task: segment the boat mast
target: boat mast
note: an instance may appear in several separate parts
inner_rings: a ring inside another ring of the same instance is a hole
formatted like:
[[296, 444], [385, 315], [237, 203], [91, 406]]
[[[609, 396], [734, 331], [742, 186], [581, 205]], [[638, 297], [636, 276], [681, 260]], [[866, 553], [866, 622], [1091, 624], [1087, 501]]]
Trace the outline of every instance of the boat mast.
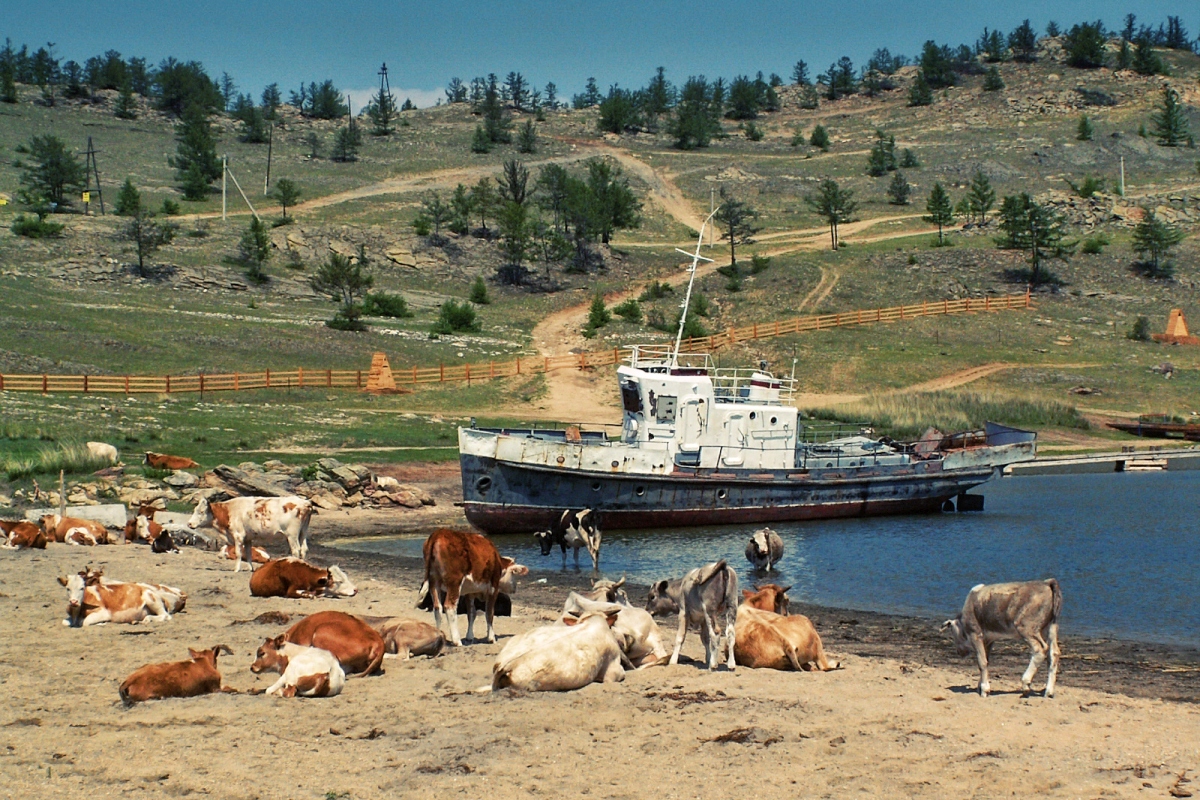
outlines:
[[701, 260], [712, 263], [713, 259], [707, 258], [700, 255], [700, 250], [706, 228], [713, 217], [721, 207], [715, 207], [702, 224], [699, 233], [695, 252], [691, 253], [675, 247], [676, 251], [692, 258], [689, 280], [684, 300], [681, 307], [682, 311], [674, 348], [671, 354], [670, 368], [678, 367], [678, 356], [681, 345], [682, 336], [687, 320], [688, 310], [698, 263]]

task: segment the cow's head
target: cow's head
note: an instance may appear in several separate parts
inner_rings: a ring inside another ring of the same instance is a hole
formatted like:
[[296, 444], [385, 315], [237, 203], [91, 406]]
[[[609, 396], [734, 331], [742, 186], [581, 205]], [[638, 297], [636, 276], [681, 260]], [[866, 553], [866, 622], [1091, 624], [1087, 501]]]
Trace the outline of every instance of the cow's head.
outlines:
[[548, 556], [552, 550], [554, 543], [554, 534], [550, 531], [540, 531], [533, 534], [533, 535], [539, 546], [542, 556]]
[[68, 609], [66, 623], [71, 627], [81, 627], [84, 615], [84, 604], [87, 587], [98, 584], [102, 571], [93, 571], [90, 566], [70, 577], [60, 576], [57, 581], [68, 590]]
[[282, 673], [287, 669], [288, 659], [282, 652], [286, 643], [285, 637], [281, 634], [273, 639], [267, 638], [257, 651], [256, 658], [250, 668], [253, 674], [259, 674], [265, 671], [274, 671]]
[[941, 632], [949, 631], [957, 651], [960, 656], [969, 656], [972, 652], [972, 648], [970, 643], [966, 636], [962, 623], [961, 614], [952, 619], [946, 620], [941, 627]]
[[626, 606], [630, 605], [629, 599], [627, 594], [622, 588], [626, 582], [626, 578], [624, 575], [620, 580], [615, 582], [605, 579], [593, 579], [592, 584], [593, 590], [598, 594], [602, 592], [606, 602], [615, 603], [619, 603]]
[[229, 655], [233, 654], [232, 650], [226, 645], [222, 644], [203, 650], [196, 650], [188, 647], [188, 654], [194, 662], [206, 664], [210, 668], [215, 670], [218, 657], [222, 652]]
[[569, 627], [578, 625], [592, 618], [604, 619], [608, 628], [612, 628], [616, 622], [622, 607], [615, 604], [597, 604], [587, 610], [576, 613], [564, 613], [560, 622]]
[[201, 497], [192, 515], [189, 519], [187, 526], [192, 529], [196, 529], [211, 525], [213, 518], [212, 512], [207, 498]]
[[170, 533], [163, 529], [151, 542], [151, 550], [155, 553], [178, 553], [179, 551]]
[[45, 535], [49, 536], [53, 536], [59, 524], [61, 517], [57, 514], [48, 514], [42, 516], [40, 520], [40, 525]]
[[510, 595], [515, 593], [517, 587], [516, 578], [529, 575], [529, 568], [524, 565], [517, 564], [514, 559], [502, 556], [500, 559], [502, 571], [499, 587], [499, 592]]
[[680, 609], [679, 605], [670, 595], [670, 581], [663, 579], [653, 584], [649, 591], [646, 604], [646, 610], [654, 616], [664, 616], [678, 613]]
[[757, 557], [765, 559], [770, 557], [770, 549], [768, 537], [768, 529], [760, 529], [753, 534], [751, 542]]
[[328, 568], [328, 582], [323, 588], [324, 595], [328, 597], [354, 597], [357, 593], [357, 588], [339, 566], [334, 565]]
[[752, 607], [762, 610], [771, 611], [782, 616], [788, 616], [790, 600], [786, 593], [791, 587], [781, 587], [775, 584], [768, 584], [761, 586], [756, 586], [754, 591], [746, 590], [741, 591], [745, 602]]

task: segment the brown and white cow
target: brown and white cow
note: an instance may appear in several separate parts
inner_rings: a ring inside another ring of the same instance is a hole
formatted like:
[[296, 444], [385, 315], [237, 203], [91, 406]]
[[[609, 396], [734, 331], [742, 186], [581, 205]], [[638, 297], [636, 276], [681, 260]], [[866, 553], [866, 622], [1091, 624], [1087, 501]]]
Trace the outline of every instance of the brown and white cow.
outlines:
[[1041, 664], [1049, 657], [1048, 675], [1045, 690], [1045, 697], [1053, 697], [1059, 662], [1058, 624], [1062, 606], [1062, 594], [1057, 580], [1050, 578], [1043, 580], [985, 585], [980, 583], [971, 589], [959, 614], [942, 625], [942, 631], [950, 630], [959, 655], [966, 656], [974, 653], [980, 670], [979, 692], [986, 697], [990, 691], [988, 664], [991, 643], [1002, 638], [1025, 639], [1033, 652], [1029, 665], [1022, 677], [1022, 690], [1030, 694], [1032, 680]]
[[511, 687], [531, 691], [563, 691], [581, 688], [593, 682], [622, 681], [625, 676], [621, 651], [610, 629], [622, 608], [614, 604], [605, 604], [605, 613], [586, 613], [581, 619], [565, 615], [558, 624], [526, 630], [509, 640], [494, 663], [490, 691]]
[[755, 587], [754, 591], [748, 590], [742, 590], [743, 604], [760, 610], [769, 611], [782, 616], [788, 616], [790, 600], [786, 593], [791, 587], [781, 587], [776, 584], [767, 584]]
[[754, 668], [810, 670], [814, 663], [822, 672], [839, 668], [840, 662], [829, 663], [821, 639], [810, 620], [804, 615], [785, 616], [744, 603], [737, 610], [734, 652], [737, 665]]
[[445, 646], [446, 638], [442, 632], [426, 622], [402, 617], [361, 617], [364, 621], [381, 634], [385, 643], [387, 657], [397, 657], [402, 660], [421, 655], [435, 657], [441, 653]]
[[288, 539], [291, 556], [304, 559], [308, 552], [307, 530], [314, 508], [311, 500], [294, 495], [281, 497], [240, 497], [218, 502], [209, 502], [202, 497], [187, 525], [194, 529], [210, 525], [230, 539], [235, 553], [235, 572], [240, 571], [244, 552], [250, 569], [254, 568], [247, 549], [252, 547], [252, 538], [256, 536], [282, 534]]
[[69, 577], [58, 577], [59, 583], [68, 589], [68, 615], [62, 624], [72, 627], [83, 627], [111, 622], [116, 623], [136, 623], [146, 619], [161, 621], [169, 620], [172, 614], [181, 611], [186, 604], [187, 596], [181, 589], [160, 584], [128, 583], [104, 579], [101, 571], [89, 568]]
[[[460, 595], [480, 595], [484, 598], [488, 643], [495, 642], [493, 622], [497, 595], [502, 591], [502, 582], [506, 572], [513, 581], [517, 575], [528, 574], [528, 569], [500, 556], [493, 543], [481, 534], [443, 528], [434, 531], [424, 543], [425, 579], [432, 601], [436, 627], [440, 630], [442, 612], [446, 613], [451, 640], [456, 647], [462, 645], [458, 630], [457, 608]], [[467, 638], [474, 639], [473, 630], [475, 615], [474, 603], [469, 603]]]
[[45, 549], [47, 544], [46, 538], [42, 529], [32, 523], [22, 521], [18, 521], [8, 527], [6, 533], [7, 537], [5, 543], [0, 546], [9, 549]]
[[314, 598], [319, 596], [328, 597], [351, 597], [357, 594], [357, 589], [341, 568], [335, 565], [326, 569], [314, 566], [296, 558], [287, 557], [269, 561], [251, 575], [249, 586], [251, 595], [257, 597]]
[[782, 558], [784, 546], [783, 541], [777, 532], [769, 528], [763, 528], [754, 532], [747, 544], [745, 550], [746, 557], [755, 571], [771, 571], [776, 563]]
[[62, 516], [55, 514], [48, 514], [41, 517], [41, 525], [47, 540], [70, 544], [87, 546], [109, 544], [110, 540], [107, 529], [103, 524], [96, 521]]
[[250, 669], [252, 673], [259, 674], [265, 671], [278, 671], [282, 676], [264, 693], [284, 697], [332, 697], [341, 693], [346, 679], [345, 673], [337, 658], [329, 651], [316, 647], [304, 646], [289, 642], [282, 635], [271, 639], [267, 639], [258, 649], [255, 660]]
[[[263, 548], [255, 546], [249, 549], [253, 563], [260, 564], [267, 564], [271, 559], [271, 555]], [[237, 558], [233, 545], [226, 545], [221, 548], [219, 552], [221, 556], [228, 560], [234, 560]]]
[[144, 701], [171, 698], [183, 698], [229, 690], [223, 689], [221, 676], [216, 667], [217, 657], [222, 652], [232, 655], [230, 648], [225, 645], [219, 645], [208, 649], [199, 651], [189, 648], [190, 660], [146, 665], [133, 672], [119, 687], [120, 698], [127, 705]]
[[357, 674], [368, 675], [378, 671], [386, 650], [382, 636], [359, 617], [336, 611], [322, 611], [306, 617], [287, 630], [281, 637], [285, 642], [327, 650], [335, 656], [347, 674]]
[[164, 454], [160, 454], [147, 451], [144, 458], [144, 464], [155, 469], [181, 470], [199, 467], [198, 463], [189, 458]]

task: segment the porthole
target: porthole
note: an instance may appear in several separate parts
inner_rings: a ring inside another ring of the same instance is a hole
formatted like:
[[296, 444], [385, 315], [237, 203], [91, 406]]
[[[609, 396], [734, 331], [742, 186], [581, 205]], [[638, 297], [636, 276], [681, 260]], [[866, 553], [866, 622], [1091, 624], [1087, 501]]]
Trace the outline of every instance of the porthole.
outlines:
[[831, 468], [833, 467], [833, 463], [831, 462], [827, 462], [825, 465], [826, 468]]
[[637, 486], [634, 490], [635, 495], [642, 498], [645, 494], [646, 490], [644, 486]]
[[556, 457], [556, 462], [560, 465], [562, 465], [565, 461], [565, 460], [564, 456], [560, 455]]
[[591, 488], [594, 492], [598, 492], [601, 488], [601, 483], [597, 481], [591, 484]]
[[719, 500], [723, 500], [727, 499], [728, 495], [728, 491], [725, 489], [719, 489], [717, 492], [717, 497]]
[[619, 467], [619, 461], [615, 460], [611, 462], [612, 469], [613, 467], [614, 469]]
[[778, 418], [774, 416], [770, 418], [770, 424], [772, 425], [776, 425], [778, 421], [777, 419]]
[[749, 415], [749, 419], [751, 420], [755, 420], [757, 416], [756, 412], [751, 411]]
[[492, 485], [492, 479], [488, 476], [480, 476], [475, 483], [477, 491], [481, 494], [486, 494]]

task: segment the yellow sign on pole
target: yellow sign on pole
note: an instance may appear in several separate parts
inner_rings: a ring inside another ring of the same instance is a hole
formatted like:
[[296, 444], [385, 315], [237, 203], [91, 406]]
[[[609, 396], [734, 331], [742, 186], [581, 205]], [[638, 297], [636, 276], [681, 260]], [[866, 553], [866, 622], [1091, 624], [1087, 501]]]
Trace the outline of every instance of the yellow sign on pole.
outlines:
[[82, 202], [86, 204], [90, 203], [90, 191], [86, 191], [82, 193]]

